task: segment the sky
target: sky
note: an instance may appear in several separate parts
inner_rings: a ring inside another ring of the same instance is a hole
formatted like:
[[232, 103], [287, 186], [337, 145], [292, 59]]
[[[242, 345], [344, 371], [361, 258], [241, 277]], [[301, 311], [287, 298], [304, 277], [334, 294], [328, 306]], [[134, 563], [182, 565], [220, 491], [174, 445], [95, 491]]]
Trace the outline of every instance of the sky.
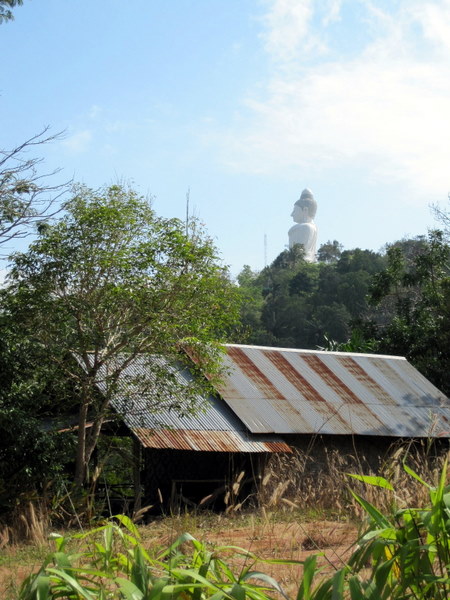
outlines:
[[0, 25], [0, 148], [11, 149], [49, 124], [53, 133], [64, 131], [62, 139], [36, 150], [43, 159], [42, 172], [62, 168], [56, 177], [63, 181], [73, 178], [93, 188], [119, 181], [131, 182], [138, 191], [153, 198], [154, 209], [162, 216], [185, 218], [188, 189], [190, 212], [204, 223], [224, 262], [235, 276], [246, 263], [258, 271], [287, 247], [293, 205], [305, 187], [312, 189], [317, 202], [318, 245], [337, 239], [347, 249], [358, 247], [378, 251], [388, 242], [423, 234], [437, 225], [429, 206], [435, 203], [446, 206], [450, 184], [450, 0], [132, 0], [126, 3], [116, 0], [24, 0], [23, 6], [14, 9], [15, 20]]

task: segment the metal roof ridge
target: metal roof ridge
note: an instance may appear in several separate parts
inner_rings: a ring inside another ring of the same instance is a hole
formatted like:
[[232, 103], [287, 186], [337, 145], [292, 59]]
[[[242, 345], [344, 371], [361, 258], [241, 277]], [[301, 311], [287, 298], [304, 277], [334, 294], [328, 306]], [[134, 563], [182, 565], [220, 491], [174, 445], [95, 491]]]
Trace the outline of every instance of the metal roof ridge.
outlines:
[[401, 360], [407, 361], [406, 357], [397, 355], [393, 355], [369, 353], [363, 353], [339, 351], [330, 351], [306, 349], [288, 348], [241, 344], [229, 343], [225, 343], [223, 347], [233, 347], [264, 350], [301, 353], [310, 354], [337, 355], [365, 357], [382, 358]]

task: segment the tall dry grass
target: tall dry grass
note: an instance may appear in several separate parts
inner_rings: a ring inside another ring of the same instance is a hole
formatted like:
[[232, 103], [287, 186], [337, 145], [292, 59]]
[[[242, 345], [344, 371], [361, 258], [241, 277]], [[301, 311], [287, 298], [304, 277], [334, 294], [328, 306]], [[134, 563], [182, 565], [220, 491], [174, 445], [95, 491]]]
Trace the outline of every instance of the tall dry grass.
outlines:
[[[273, 454], [269, 459], [261, 482], [258, 487], [257, 500], [261, 507], [280, 510], [331, 511], [337, 515], [343, 515], [358, 518], [362, 516], [363, 511], [349, 491], [349, 486], [358, 493], [363, 493], [367, 500], [381, 510], [390, 510], [394, 506], [421, 506], [427, 499], [427, 490], [416, 480], [408, 476], [403, 467], [404, 462], [426, 481], [435, 481], [441, 471], [448, 451], [437, 451], [433, 444], [425, 441], [421, 443], [394, 444], [381, 455], [368, 457], [366, 453], [355, 448], [353, 452], [346, 452], [339, 449], [320, 445], [316, 448], [313, 442], [305, 449], [296, 448], [292, 454]], [[382, 476], [391, 482], [397, 492], [382, 490], [375, 486], [369, 486], [355, 479], [349, 480], [349, 474], [378, 477]]]

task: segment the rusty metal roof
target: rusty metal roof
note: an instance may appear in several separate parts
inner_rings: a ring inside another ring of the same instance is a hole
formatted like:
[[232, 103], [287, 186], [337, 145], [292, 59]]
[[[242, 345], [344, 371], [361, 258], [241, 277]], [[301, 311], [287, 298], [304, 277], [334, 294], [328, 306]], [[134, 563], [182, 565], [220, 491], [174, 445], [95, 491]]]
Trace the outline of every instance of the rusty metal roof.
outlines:
[[[116, 394], [111, 403], [113, 407], [122, 417], [126, 425], [136, 436], [145, 448], [167, 448], [185, 450], [232, 452], [291, 452], [291, 448], [274, 434], [252, 434], [221, 398], [211, 396], [206, 398], [198, 396], [196, 400], [198, 410], [193, 414], [180, 393], [180, 389], [193, 378], [184, 367], [175, 367], [162, 357], [146, 357], [138, 357], [121, 373]], [[151, 382], [155, 374], [155, 368], [165, 370], [176, 378], [178, 386], [170, 386], [170, 377], [166, 387], [162, 386], [143, 385], [147, 377]], [[103, 374], [105, 378], [108, 369], [113, 370], [114, 364], [105, 365]], [[99, 389], [105, 388], [100, 381]], [[177, 410], [170, 407], [177, 404]], [[153, 369], [154, 375], [148, 375]]]
[[303, 433], [375, 435], [403, 437], [427, 437], [450, 436], [450, 401], [403, 357], [364, 354], [285, 349], [230, 344], [226, 346], [225, 365], [228, 371], [219, 390], [222, 397], [252, 433], [296, 434]]
[[270, 440], [268, 436], [259, 436], [241, 431], [226, 431], [171, 429], [149, 429], [136, 427], [132, 430], [145, 448], [169, 448], [181, 450], [236, 452], [292, 452], [286, 443], [274, 437]]

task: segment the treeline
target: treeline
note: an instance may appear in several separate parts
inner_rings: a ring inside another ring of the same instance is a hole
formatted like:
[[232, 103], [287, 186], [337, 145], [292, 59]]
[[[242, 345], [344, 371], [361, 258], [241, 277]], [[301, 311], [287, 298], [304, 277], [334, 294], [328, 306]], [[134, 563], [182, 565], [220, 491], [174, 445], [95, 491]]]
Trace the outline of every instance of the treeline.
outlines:
[[389, 244], [384, 252], [356, 249], [344, 251], [337, 241], [329, 242], [319, 247], [317, 264], [305, 262], [300, 245], [282, 252], [271, 265], [256, 273], [246, 265], [237, 278], [244, 300], [241, 317], [242, 327], [238, 342], [283, 347], [383, 353], [406, 356], [416, 367], [446, 394], [450, 396], [450, 269], [449, 265], [450, 249], [443, 232], [433, 231], [428, 235]]

